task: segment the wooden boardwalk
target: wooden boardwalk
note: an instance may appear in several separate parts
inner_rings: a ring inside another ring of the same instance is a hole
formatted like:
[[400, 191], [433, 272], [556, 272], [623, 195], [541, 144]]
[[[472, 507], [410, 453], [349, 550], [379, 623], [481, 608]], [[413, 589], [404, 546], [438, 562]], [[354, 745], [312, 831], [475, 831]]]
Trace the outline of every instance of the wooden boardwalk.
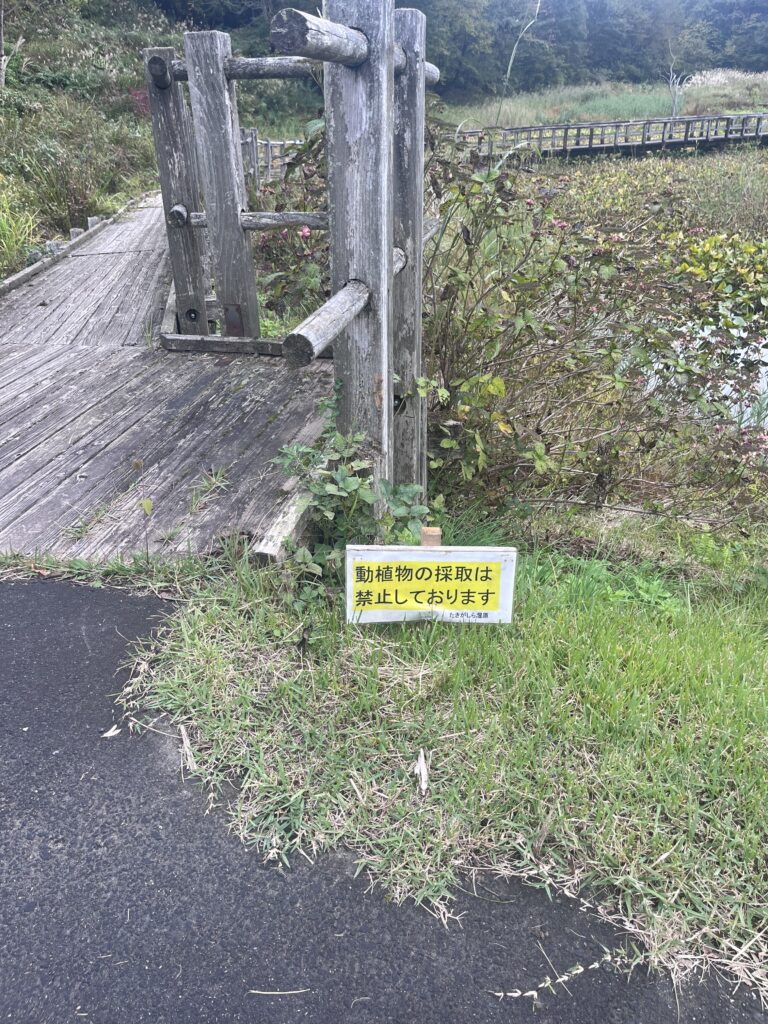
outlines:
[[480, 130], [468, 130], [457, 133], [456, 139], [471, 151], [477, 152], [481, 157], [501, 159], [504, 155], [518, 151], [530, 151], [542, 156], [561, 156], [594, 155], [607, 152], [637, 153], [688, 147], [712, 147], [747, 141], [768, 143], [768, 113], [743, 113], [745, 114], [657, 118], [653, 119], [527, 126], [505, 128], [491, 127]]
[[270, 462], [283, 444], [316, 439], [321, 427], [316, 401], [330, 392], [333, 370], [328, 363], [317, 363], [301, 371], [290, 371], [282, 358], [178, 354], [155, 348], [151, 329], [160, 314], [160, 297], [168, 289], [165, 231], [160, 205], [154, 200], [91, 238], [54, 266], [0, 298], [0, 551], [102, 560], [117, 555], [203, 553], [216, 550], [228, 534], [248, 535], [255, 550], [273, 556], [296, 520], [296, 495], [286, 492], [283, 474]]

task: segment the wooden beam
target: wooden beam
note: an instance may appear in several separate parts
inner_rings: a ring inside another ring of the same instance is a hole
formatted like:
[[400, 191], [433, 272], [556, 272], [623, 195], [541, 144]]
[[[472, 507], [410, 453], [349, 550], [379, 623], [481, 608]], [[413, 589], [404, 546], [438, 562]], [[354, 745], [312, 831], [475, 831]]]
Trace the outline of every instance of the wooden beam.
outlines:
[[424, 147], [426, 111], [424, 61], [426, 46], [426, 16], [418, 10], [400, 9], [395, 12], [395, 38], [407, 56], [407, 69], [395, 82], [394, 165], [394, 242], [405, 254], [405, 265], [394, 281], [393, 358], [394, 386], [393, 453], [393, 483], [419, 484], [426, 491], [427, 477], [427, 417], [426, 398], [419, 395], [416, 382], [422, 375], [422, 312], [424, 224]]
[[283, 352], [290, 366], [295, 367], [307, 365], [319, 356], [355, 319], [366, 307], [370, 298], [370, 292], [366, 285], [359, 281], [351, 281], [286, 336], [283, 346]]
[[[304, 366], [321, 356], [342, 332], [366, 306], [370, 297], [367, 287], [359, 281], [352, 281], [287, 335], [283, 347], [284, 354], [292, 367]], [[399, 248], [393, 250], [393, 274], [396, 278], [404, 269], [408, 262], [405, 252]]]
[[[265, 231], [280, 230], [286, 228], [306, 226], [314, 230], [328, 230], [328, 214], [323, 212], [298, 211], [277, 213], [265, 212], [241, 212], [240, 217], [240, 225], [244, 231]], [[207, 214], [203, 212], [191, 212], [190, 219], [192, 226], [196, 228], [204, 228], [208, 226]]]
[[[262, 80], [319, 79], [323, 69], [322, 62], [304, 57], [280, 56], [264, 58], [244, 58], [232, 57], [225, 62], [225, 73], [228, 80]], [[172, 65], [172, 74], [175, 81], [188, 82], [188, 70], [184, 60], [173, 60]], [[440, 81], [440, 70], [433, 64], [425, 62], [425, 77], [427, 86], [434, 86]], [[401, 48], [395, 47], [395, 75], [402, 73], [406, 66], [405, 56]]]
[[278, 12], [272, 20], [270, 31], [270, 42], [277, 49], [287, 54], [327, 62], [331, 62], [353, 68], [363, 64], [369, 58], [369, 41], [365, 34], [357, 29], [293, 9], [288, 8]]
[[392, 480], [392, 404], [393, 202], [394, 0], [324, 0], [324, 15], [339, 24], [353, 24], [368, 37], [369, 59], [357, 69], [328, 63], [324, 73], [325, 104], [327, 124], [328, 185], [331, 244], [331, 287], [335, 294], [351, 281], [363, 281], [370, 293], [370, 302], [342, 333], [334, 347], [337, 376], [342, 383], [338, 425], [343, 433], [363, 432], [371, 451], [375, 478]]
[[[225, 60], [225, 74], [228, 80], [310, 79], [318, 77], [322, 71], [322, 63], [299, 57], [240, 58], [233, 57]], [[172, 70], [175, 81], [188, 81], [188, 70], [185, 60], [174, 60]]]
[[217, 296], [222, 307], [226, 335], [258, 337], [259, 333], [259, 310], [250, 239], [240, 226], [240, 216], [247, 206], [235, 85], [227, 82], [224, 71], [226, 61], [231, 55], [231, 40], [227, 34], [214, 32], [185, 32], [185, 45], [199, 166], [202, 180]]
[[164, 74], [172, 64], [175, 51], [171, 48], [152, 48], [144, 51], [148, 96], [163, 204], [166, 219], [170, 261], [178, 302], [180, 329], [190, 334], [202, 334], [207, 330], [205, 314], [205, 282], [203, 270], [203, 241], [188, 223], [176, 224], [172, 211], [178, 208], [194, 209], [200, 206], [200, 184], [188, 110], [181, 87]]

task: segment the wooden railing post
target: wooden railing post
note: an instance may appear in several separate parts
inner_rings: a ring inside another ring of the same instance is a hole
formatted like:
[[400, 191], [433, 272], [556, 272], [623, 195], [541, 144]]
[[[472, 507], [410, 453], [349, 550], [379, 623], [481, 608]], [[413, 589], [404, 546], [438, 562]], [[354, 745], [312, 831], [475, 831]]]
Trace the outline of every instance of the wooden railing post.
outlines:
[[227, 82], [224, 63], [231, 57], [231, 41], [229, 35], [213, 31], [185, 33], [185, 51], [199, 165], [204, 197], [217, 297], [223, 313], [223, 334], [236, 337], [259, 337], [259, 311], [250, 239], [240, 225], [240, 214], [247, 208], [239, 123], [234, 82]]
[[202, 240], [187, 218], [172, 215], [173, 210], [193, 211], [199, 208], [200, 192], [196, 158], [188, 110], [180, 85], [173, 80], [170, 72], [175, 55], [174, 48], [152, 48], [144, 51], [146, 76], [152, 124], [164, 211], [166, 220], [171, 268], [175, 287], [178, 328], [184, 334], [205, 335], [208, 329], [205, 300], [206, 292], [202, 255]]
[[393, 425], [393, 479], [395, 483], [417, 483], [426, 488], [427, 411], [425, 398], [418, 395], [416, 382], [422, 375], [422, 309], [424, 173], [426, 16], [418, 10], [403, 9], [395, 11], [395, 39], [406, 54], [407, 67], [395, 82], [394, 133], [394, 245], [405, 253], [406, 264], [394, 281], [393, 355], [395, 410]]
[[394, 0], [324, 0], [323, 9], [326, 19], [364, 32], [369, 48], [367, 60], [354, 68], [328, 62], [323, 70], [326, 111], [332, 292], [337, 292], [353, 281], [360, 281], [369, 289], [370, 301], [333, 345], [336, 368], [342, 387], [338, 426], [342, 432], [363, 431], [371, 448], [375, 478], [392, 480], [393, 391], [392, 370], [393, 201]]

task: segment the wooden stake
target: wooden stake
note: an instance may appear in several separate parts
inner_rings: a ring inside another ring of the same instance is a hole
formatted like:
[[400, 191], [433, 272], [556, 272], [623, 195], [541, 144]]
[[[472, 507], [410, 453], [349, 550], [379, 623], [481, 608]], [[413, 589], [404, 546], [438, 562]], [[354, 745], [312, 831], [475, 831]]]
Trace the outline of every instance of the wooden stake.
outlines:
[[425, 84], [424, 61], [426, 45], [426, 17], [418, 10], [403, 9], [395, 12], [395, 39], [405, 53], [406, 67], [395, 83], [394, 188], [394, 243], [405, 252], [406, 262], [394, 284], [393, 367], [396, 380], [393, 428], [393, 477], [395, 484], [419, 484], [425, 491], [427, 480], [427, 430], [426, 399], [417, 393], [416, 382], [422, 375], [422, 309], [425, 104]]
[[259, 337], [259, 310], [250, 238], [241, 228], [240, 215], [247, 207], [240, 130], [234, 82], [228, 82], [225, 76], [225, 63], [231, 56], [231, 39], [227, 34], [213, 31], [185, 33], [185, 48], [199, 165], [202, 182], [217, 296], [223, 312], [224, 324], [223, 334], [241, 337]]
[[337, 371], [342, 387], [338, 426], [343, 433], [363, 432], [371, 446], [375, 479], [392, 480], [392, 420], [393, 192], [394, 0], [324, 0], [323, 16], [341, 25], [352, 26], [368, 38], [369, 58], [356, 69], [332, 63], [325, 64], [324, 77], [328, 163], [332, 293], [339, 291], [352, 281], [362, 282], [370, 291], [370, 302], [333, 344]]

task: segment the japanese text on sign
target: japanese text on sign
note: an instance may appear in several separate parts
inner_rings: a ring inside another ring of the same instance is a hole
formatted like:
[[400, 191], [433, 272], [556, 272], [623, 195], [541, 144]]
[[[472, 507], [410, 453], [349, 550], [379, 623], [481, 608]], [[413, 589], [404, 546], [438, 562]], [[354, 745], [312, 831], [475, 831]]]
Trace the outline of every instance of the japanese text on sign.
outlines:
[[506, 622], [511, 620], [515, 559], [515, 549], [486, 549], [375, 547], [347, 548], [347, 620], [367, 622], [425, 618], [441, 618], [449, 621]]

